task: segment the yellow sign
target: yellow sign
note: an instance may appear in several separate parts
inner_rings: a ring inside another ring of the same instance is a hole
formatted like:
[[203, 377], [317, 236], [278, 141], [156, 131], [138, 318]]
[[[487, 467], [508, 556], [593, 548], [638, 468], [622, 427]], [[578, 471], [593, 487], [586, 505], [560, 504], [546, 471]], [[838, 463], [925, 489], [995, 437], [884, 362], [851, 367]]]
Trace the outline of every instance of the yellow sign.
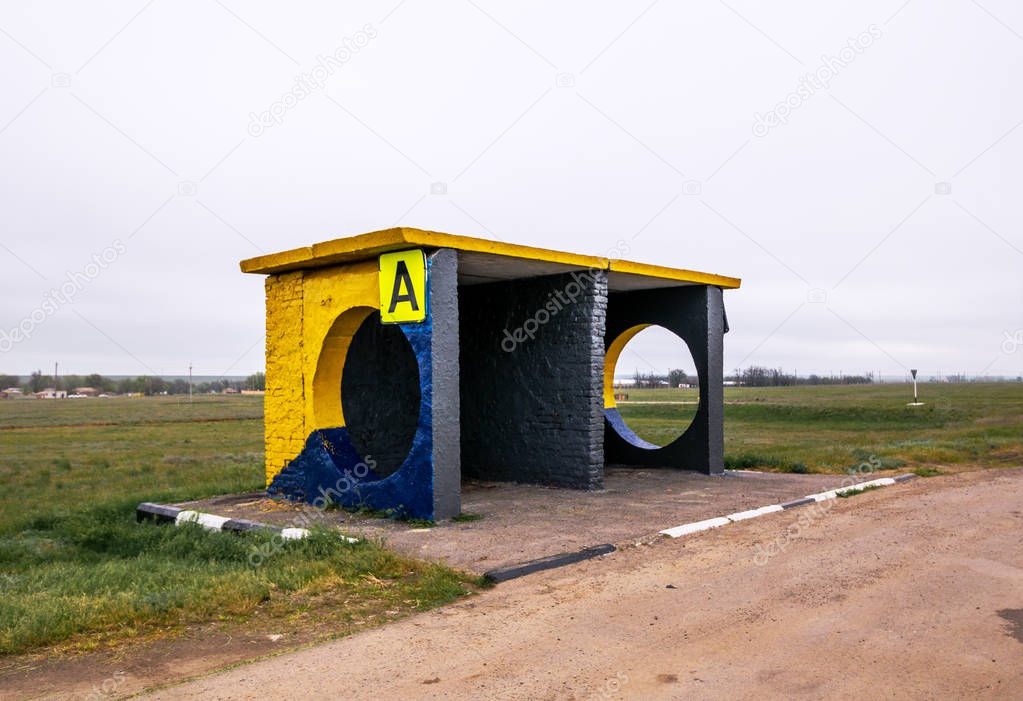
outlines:
[[425, 253], [420, 249], [382, 254], [379, 259], [380, 314], [382, 323], [397, 323], [420, 322], [425, 321], [427, 310], [427, 271]]

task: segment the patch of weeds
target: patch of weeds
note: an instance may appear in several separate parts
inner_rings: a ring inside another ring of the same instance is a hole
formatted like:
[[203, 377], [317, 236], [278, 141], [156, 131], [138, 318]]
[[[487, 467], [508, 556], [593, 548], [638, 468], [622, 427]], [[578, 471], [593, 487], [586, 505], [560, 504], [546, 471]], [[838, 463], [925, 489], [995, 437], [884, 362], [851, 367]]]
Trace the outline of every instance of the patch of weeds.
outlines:
[[496, 582], [485, 575], [478, 575], [468, 580], [472, 585], [480, 589], [489, 589], [496, 586]]
[[341, 509], [356, 517], [363, 518], [388, 519], [394, 518], [394, 513], [390, 510], [385, 510], [375, 509], [365, 505], [353, 506], [344, 506], [331, 501], [326, 509]]
[[935, 441], [932, 439], [908, 439], [888, 444], [891, 448], [897, 448], [924, 447], [929, 447], [935, 445]]
[[66, 458], [53, 459], [52, 464], [53, 466], [63, 471], [70, 471], [72, 467], [70, 461]]
[[436, 525], [435, 521], [409, 517], [404, 511], [393, 509], [382, 510], [373, 508], [366, 505], [352, 506], [341, 506], [332, 502], [327, 508], [339, 508], [351, 514], [356, 517], [364, 518], [387, 519], [407, 524], [413, 527], [430, 528]]
[[925, 478], [938, 476], [945, 474], [940, 470], [929, 467], [918, 467], [910, 471], [918, 476]]
[[860, 471], [860, 465], [869, 464], [874, 470], [887, 470], [900, 468], [907, 464], [906, 460], [900, 458], [880, 456], [875, 453], [863, 449], [857, 448], [852, 451], [853, 457], [860, 462], [846, 469], [847, 473], [854, 474]]
[[737, 455], [726, 455], [724, 459], [724, 465], [726, 469], [736, 470], [743, 469], [768, 468], [776, 471], [799, 474], [808, 474], [812, 471], [802, 462], [792, 462], [773, 457], [750, 453], [745, 453]]
[[436, 526], [436, 522], [432, 520], [415, 518], [400, 518], [395, 520], [397, 520], [407, 524], [408, 525], [415, 528], [431, 528]]
[[[900, 458], [881, 456], [874, 452], [860, 448], [852, 449], [852, 455], [854, 459], [874, 465], [876, 469], [895, 469], [906, 465], [906, 461]], [[849, 471], [855, 471], [857, 466], [853, 466]]]
[[483, 517], [483, 515], [469, 512], [462, 512], [450, 519], [455, 522], [471, 522], [481, 520]]

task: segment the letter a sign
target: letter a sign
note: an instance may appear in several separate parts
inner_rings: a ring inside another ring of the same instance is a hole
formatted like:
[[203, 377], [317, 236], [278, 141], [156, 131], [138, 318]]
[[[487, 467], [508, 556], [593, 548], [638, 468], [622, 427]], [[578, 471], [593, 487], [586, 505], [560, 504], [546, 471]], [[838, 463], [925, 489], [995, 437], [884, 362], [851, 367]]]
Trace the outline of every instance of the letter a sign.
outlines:
[[382, 254], [379, 259], [379, 282], [381, 323], [411, 323], [424, 321], [427, 313], [427, 271], [425, 254], [421, 249]]

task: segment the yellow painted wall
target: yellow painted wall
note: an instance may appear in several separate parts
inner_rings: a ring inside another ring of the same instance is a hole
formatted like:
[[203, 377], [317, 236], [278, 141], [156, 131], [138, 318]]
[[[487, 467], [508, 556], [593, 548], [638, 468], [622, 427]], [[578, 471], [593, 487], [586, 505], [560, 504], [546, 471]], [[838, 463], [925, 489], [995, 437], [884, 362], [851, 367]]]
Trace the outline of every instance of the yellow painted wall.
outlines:
[[266, 282], [266, 358], [265, 443], [267, 485], [302, 449], [306, 438], [315, 429], [344, 425], [340, 392], [341, 375], [345, 355], [352, 336], [368, 314], [379, 308], [378, 262], [374, 260], [311, 271], [270, 275]]
[[267, 483], [302, 449], [304, 442], [304, 384], [294, 379], [303, 377], [303, 272], [295, 272], [268, 276], [265, 283], [266, 297], [266, 393], [264, 398], [265, 464]]
[[340, 394], [341, 373], [345, 355], [352, 336], [369, 313], [379, 308], [378, 262], [376, 260], [306, 272], [303, 311], [303, 355], [305, 406], [305, 435], [316, 429], [344, 425]]
[[629, 328], [622, 332], [611, 344], [606, 351], [604, 365], [604, 408], [613, 408], [617, 406], [614, 394], [614, 376], [617, 362], [623, 350], [629, 341], [641, 331], [650, 326], [650, 324], [641, 324]]

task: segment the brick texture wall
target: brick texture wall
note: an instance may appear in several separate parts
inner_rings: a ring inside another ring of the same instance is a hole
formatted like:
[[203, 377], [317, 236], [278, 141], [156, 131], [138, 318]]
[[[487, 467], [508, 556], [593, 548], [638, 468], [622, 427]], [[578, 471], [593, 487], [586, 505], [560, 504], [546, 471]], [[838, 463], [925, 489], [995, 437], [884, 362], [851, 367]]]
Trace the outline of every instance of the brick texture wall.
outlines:
[[606, 271], [594, 271], [459, 287], [461, 390], [461, 460], [463, 476], [489, 480], [524, 482], [585, 489], [601, 488], [604, 468], [603, 444], [602, 385], [607, 287]]
[[302, 341], [303, 297], [303, 272], [269, 275], [265, 280], [266, 302], [266, 392], [264, 402], [265, 446], [265, 462], [267, 482], [301, 451], [306, 437]]

